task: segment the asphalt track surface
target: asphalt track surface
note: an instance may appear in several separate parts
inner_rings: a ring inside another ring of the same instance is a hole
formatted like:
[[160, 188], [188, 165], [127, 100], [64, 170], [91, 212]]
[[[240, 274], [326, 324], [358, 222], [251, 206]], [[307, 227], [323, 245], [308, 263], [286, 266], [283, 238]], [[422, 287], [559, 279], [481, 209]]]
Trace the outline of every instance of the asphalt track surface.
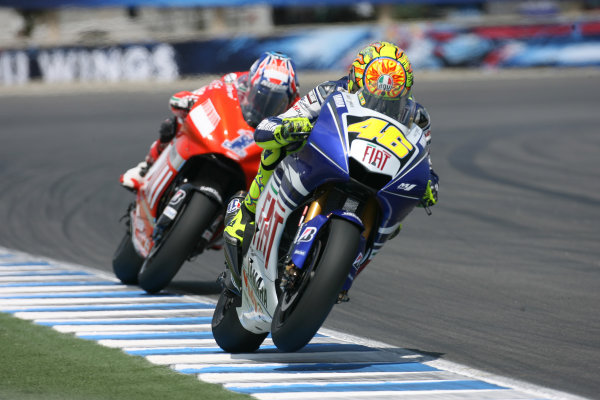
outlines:
[[[415, 96], [429, 108], [433, 123], [433, 166], [441, 177], [440, 200], [430, 217], [418, 208], [404, 221], [402, 233], [387, 246], [357, 280], [350, 294], [351, 302], [336, 306], [326, 323], [328, 328], [422, 352], [488, 372], [591, 398], [600, 398], [600, 130], [600, 72], [532, 71], [524, 73], [484, 74], [417, 75]], [[162, 118], [168, 116], [167, 99], [174, 91], [195, 88], [202, 80], [147, 86], [73, 88], [0, 90], [0, 246], [111, 271], [111, 257], [125, 229], [119, 220], [133, 196], [118, 186], [118, 176], [143, 158]], [[209, 295], [217, 290], [214, 280], [223, 267], [223, 256], [209, 251], [183, 267], [170, 289]], [[304, 91], [326, 77], [313, 75], [302, 81]]]

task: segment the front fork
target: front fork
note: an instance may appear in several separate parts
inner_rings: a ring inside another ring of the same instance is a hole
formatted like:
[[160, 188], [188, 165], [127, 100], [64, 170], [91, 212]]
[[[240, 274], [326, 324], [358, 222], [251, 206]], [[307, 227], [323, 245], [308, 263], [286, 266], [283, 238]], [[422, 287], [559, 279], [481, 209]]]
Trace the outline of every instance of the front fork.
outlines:
[[376, 199], [372, 197], [368, 200], [359, 216], [347, 211], [341, 210], [335, 210], [323, 215], [324, 210], [331, 191], [331, 187], [325, 187], [321, 194], [306, 208], [299, 222], [299, 227], [286, 261], [284, 275], [280, 285], [283, 291], [289, 284], [293, 285], [298, 275], [299, 270], [303, 268], [307, 255], [314, 244], [314, 240], [319, 230], [325, 226], [330, 217], [334, 216], [340, 218], [346, 219], [355, 224], [363, 228], [360, 244], [354, 263], [342, 290], [347, 291], [351, 286], [354, 278], [365, 260], [366, 243], [374, 227], [376, 221], [378, 206]]

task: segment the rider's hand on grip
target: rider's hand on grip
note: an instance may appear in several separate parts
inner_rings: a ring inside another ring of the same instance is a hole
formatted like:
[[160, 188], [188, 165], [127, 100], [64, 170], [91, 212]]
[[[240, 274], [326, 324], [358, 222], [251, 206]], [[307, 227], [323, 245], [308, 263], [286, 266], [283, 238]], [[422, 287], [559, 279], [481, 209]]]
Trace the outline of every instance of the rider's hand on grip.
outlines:
[[274, 132], [275, 138], [280, 144], [285, 145], [293, 142], [302, 141], [306, 139], [310, 133], [313, 127], [308, 118], [303, 118], [300, 117], [296, 118], [284, 118], [282, 125], [278, 126]]
[[175, 137], [177, 128], [177, 117], [172, 117], [164, 120], [161, 125], [159, 131], [159, 139], [161, 143], [168, 143]]
[[421, 198], [420, 206], [425, 207], [430, 207], [436, 204], [438, 199], [438, 184], [433, 182], [429, 179], [425, 193], [422, 199]]

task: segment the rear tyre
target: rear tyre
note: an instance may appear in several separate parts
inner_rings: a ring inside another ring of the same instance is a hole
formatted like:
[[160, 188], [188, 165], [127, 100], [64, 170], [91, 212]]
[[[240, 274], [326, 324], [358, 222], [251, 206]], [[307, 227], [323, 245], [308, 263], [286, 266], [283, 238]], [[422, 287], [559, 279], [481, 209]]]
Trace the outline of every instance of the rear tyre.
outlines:
[[293, 289], [284, 291], [280, 297], [272, 320], [271, 333], [274, 344], [280, 351], [291, 352], [296, 351], [305, 346], [314, 336], [325, 320], [335, 303], [354, 262], [360, 241], [360, 229], [348, 221], [340, 219], [332, 219], [329, 223], [329, 229], [319, 238], [314, 243], [306, 265], [302, 270], [303, 274]]
[[138, 274], [145, 259], [139, 255], [135, 250], [130, 233], [129, 232], [125, 234], [113, 256], [113, 270], [117, 278], [124, 284], [138, 284]]
[[177, 273], [182, 265], [192, 253], [200, 241], [204, 232], [212, 223], [221, 206], [201, 193], [194, 192], [186, 206], [180, 211], [175, 220], [159, 243], [153, 248], [143, 264], [139, 276], [139, 286], [149, 293], [156, 293], [166, 287]]
[[215, 339], [220, 348], [229, 353], [246, 353], [256, 351], [264, 341], [268, 333], [260, 334], [256, 334], [245, 329], [241, 324], [236, 310], [241, 304], [241, 297], [234, 294], [224, 289], [220, 296], [213, 315], [212, 324], [212, 331]]

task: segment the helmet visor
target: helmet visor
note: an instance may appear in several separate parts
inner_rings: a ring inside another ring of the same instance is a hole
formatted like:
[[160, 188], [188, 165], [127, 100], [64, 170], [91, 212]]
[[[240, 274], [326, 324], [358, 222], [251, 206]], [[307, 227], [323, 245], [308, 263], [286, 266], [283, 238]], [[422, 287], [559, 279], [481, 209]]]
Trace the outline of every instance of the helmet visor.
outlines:
[[289, 98], [285, 88], [281, 86], [272, 85], [273, 87], [260, 83], [252, 87], [247, 93], [241, 104], [243, 115], [246, 121], [250, 126], [255, 127], [265, 118], [283, 113], [289, 107]]
[[409, 95], [393, 98], [385, 97], [372, 94], [363, 87], [358, 92], [359, 101], [362, 106], [381, 113], [404, 124], [406, 119], [406, 110], [409, 100]]

